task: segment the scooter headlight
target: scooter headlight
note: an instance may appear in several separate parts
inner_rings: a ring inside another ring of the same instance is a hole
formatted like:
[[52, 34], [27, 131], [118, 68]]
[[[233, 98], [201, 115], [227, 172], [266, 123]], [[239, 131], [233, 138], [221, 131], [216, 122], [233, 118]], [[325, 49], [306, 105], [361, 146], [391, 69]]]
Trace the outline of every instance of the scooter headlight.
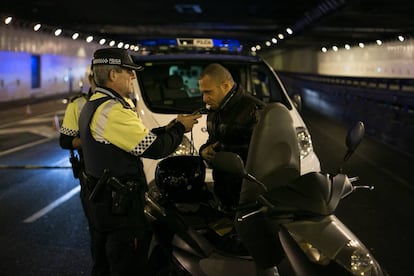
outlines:
[[292, 233], [290, 233], [293, 238], [302, 250], [311, 261], [320, 265], [328, 265], [331, 259], [324, 254], [317, 248], [312, 245], [312, 243], [310, 243], [303, 239], [300, 235], [296, 235]]
[[298, 144], [300, 152], [300, 159], [302, 160], [312, 152], [313, 152], [313, 147], [310, 134], [309, 134], [308, 130], [304, 127], [297, 127], [296, 130], [298, 140]]
[[367, 276], [372, 275], [383, 275], [382, 271], [378, 264], [365, 247], [361, 246], [357, 241], [351, 240], [339, 251], [335, 259], [339, 263], [349, 271], [353, 275]]
[[348, 271], [350, 275], [367, 276], [380, 276], [387, 275], [382, 269], [366, 248], [358, 242], [353, 240], [350, 241], [344, 246], [337, 251], [335, 255], [329, 256], [308, 242], [298, 235], [291, 234], [292, 236], [302, 250], [311, 261], [317, 264], [325, 266], [330, 264], [332, 260]]
[[302, 242], [298, 245], [300, 246], [302, 250], [312, 262], [317, 263], [322, 265], [326, 265], [329, 264], [330, 260], [330, 259], [325, 256], [320, 250], [314, 247], [313, 246], [312, 244], [304, 242]]

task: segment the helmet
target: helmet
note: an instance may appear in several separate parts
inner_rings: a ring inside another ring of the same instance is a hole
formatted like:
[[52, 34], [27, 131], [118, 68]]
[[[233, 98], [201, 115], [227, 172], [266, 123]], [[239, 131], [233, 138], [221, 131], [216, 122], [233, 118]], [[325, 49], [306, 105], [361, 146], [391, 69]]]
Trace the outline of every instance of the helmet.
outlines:
[[157, 166], [155, 173], [155, 182], [162, 196], [163, 197], [173, 203], [189, 203], [198, 202], [204, 198], [207, 193], [207, 187], [204, 181], [206, 167], [200, 156], [172, 156], [160, 161]]

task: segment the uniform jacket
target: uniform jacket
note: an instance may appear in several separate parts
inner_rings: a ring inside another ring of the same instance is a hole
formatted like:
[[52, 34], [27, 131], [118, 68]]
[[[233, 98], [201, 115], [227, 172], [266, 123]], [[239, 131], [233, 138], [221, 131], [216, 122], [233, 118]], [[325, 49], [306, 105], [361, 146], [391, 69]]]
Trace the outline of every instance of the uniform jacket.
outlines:
[[[265, 103], [245, 92], [240, 85], [235, 84], [232, 90], [225, 97], [217, 110], [209, 112], [207, 118], [207, 128], [209, 135], [208, 141], [200, 147], [200, 152], [209, 145], [219, 142], [219, 145], [215, 151], [228, 151], [236, 153], [246, 162], [248, 148], [253, 130], [259, 119], [261, 109], [264, 107]], [[214, 187], [214, 191], [216, 195], [220, 200], [224, 208], [234, 207], [238, 204], [242, 178], [238, 176], [218, 171], [213, 169]]]
[[208, 141], [200, 147], [200, 152], [207, 146], [216, 142], [219, 141], [220, 145], [217, 151], [230, 151], [239, 154], [245, 162], [246, 161], [248, 146], [249, 145], [252, 132], [259, 118], [260, 110], [264, 107], [265, 103], [251, 95], [246, 93], [242, 87], [236, 84], [223, 100], [218, 109], [208, 113], [207, 120], [207, 128], [209, 136]]
[[81, 111], [84, 105], [88, 100], [90, 94], [80, 93], [72, 98], [66, 108], [64, 117], [62, 125], [60, 129], [60, 146], [64, 149], [73, 149], [72, 142], [74, 138], [79, 136], [79, 131], [78, 122]]
[[[131, 100], [123, 98], [113, 90], [105, 88], [97, 87], [95, 93], [82, 110], [79, 122], [80, 136], [82, 140], [86, 171], [91, 176], [98, 178], [102, 175], [104, 169], [110, 170], [112, 175], [124, 179], [130, 179], [141, 178], [144, 174], [140, 157], [144, 157], [156, 159], [170, 155], [178, 146], [182, 140], [185, 129], [181, 123], [177, 123], [167, 131], [164, 127], [152, 131], [146, 128], [135, 111]], [[107, 98], [101, 103], [96, 105], [96, 101]]]

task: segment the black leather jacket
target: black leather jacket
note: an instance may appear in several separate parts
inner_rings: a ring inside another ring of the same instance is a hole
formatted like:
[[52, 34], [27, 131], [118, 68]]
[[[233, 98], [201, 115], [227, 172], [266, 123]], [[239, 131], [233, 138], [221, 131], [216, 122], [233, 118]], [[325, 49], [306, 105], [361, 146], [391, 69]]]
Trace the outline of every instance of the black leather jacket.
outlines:
[[223, 100], [218, 109], [208, 113], [207, 120], [207, 128], [209, 135], [208, 141], [200, 147], [200, 152], [209, 145], [219, 141], [220, 145], [217, 151], [230, 151], [239, 154], [245, 162], [246, 160], [248, 147], [253, 129], [259, 119], [260, 111], [264, 107], [265, 103], [245, 92], [241, 86], [235, 84], [232, 90]]
[[[200, 147], [200, 152], [209, 145], [220, 142], [219, 146], [216, 149], [216, 151], [228, 151], [236, 153], [246, 162], [248, 148], [253, 130], [259, 119], [261, 109], [265, 106], [265, 103], [245, 92], [241, 86], [235, 84], [232, 90], [223, 100], [218, 109], [208, 113], [207, 120], [207, 128], [209, 135], [208, 141]], [[224, 208], [232, 208], [238, 205], [242, 179], [238, 176], [218, 171], [213, 168], [214, 188], [214, 192], [220, 200]]]

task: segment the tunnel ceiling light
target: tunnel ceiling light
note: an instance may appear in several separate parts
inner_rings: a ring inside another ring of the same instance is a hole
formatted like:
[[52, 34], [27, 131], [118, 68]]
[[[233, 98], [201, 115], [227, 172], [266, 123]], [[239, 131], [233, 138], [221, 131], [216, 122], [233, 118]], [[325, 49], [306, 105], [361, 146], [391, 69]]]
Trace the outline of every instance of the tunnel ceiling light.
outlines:
[[35, 24], [33, 28], [35, 32], [36, 31], [39, 31], [41, 27], [41, 24], [39, 23], [37, 24]]
[[329, 50], [325, 47], [322, 47], [321, 51], [325, 53]]
[[376, 41], [377, 45], [382, 45], [382, 41], [378, 39]]
[[122, 48], [124, 44], [123, 42], [119, 42], [117, 46], [118, 48]]
[[[36, 32], [40, 31], [41, 29], [46, 32], [50, 32], [49, 34], [57, 37], [62, 35], [66, 36], [70, 36], [69, 33], [73, 33], [71, 36], [72, 39], [75, 40], [82, 36], [83, 37], [88, 37], [84, 40], [88, 43], [94, 42], [93, 36], [89, 36], [82, 34], [78, 32], [66, 31], [64, 32], [62, 28], [59, 28], [55, 26], [50, 26], [42, 24], [38, 22], [27, 22], [23, 20], [22, 21], [17, 19], [12, 16], [3, 16], [4, 24], [8, 25], [12, 23], [17, 26], [22, 27], [33, 30]], [[99, 45], [104, 45], [107, 40], [103, 38], [99, 40]], [[112, 47], [117, 44], [114, 40], [110, 45]], [[122, 48], [125, 42], [120, 42], [120, 48]], [[98, 43], [98, 39], [95, 37], [95, 43]], [[128, 43], [128, 49], [130, 46]], [[137, 50], [140, 50], [139, 46]]]
[[276, 44], [278, 42], [276, 38], [272, 38], [272, 43]]
[[361, 42], [358, 44], [360, 48], [364, 48], [365, 46], [365, 44]]
[[265, 44], [265, 45], [269, 47], [269, 45], [270, 47], [272, 43], [270, 41], [266, 41]]
[[62, 29], [56, 29], [54, 33], [55, 36], [58, 36], [62, 34]]
[[351, 48], [352, 47], [348, 44], [345, 44], [344, 48], [347, 50], [350, 50]]
[[129, 49], [129, 44], [125, 44], [124, 47], [124, 49]]
[[109, 46], [113, 47], [114, 46], [116, 42], [113, 40], [109, 43]]
[[405, 39], [402, 35], [399, 35], [398, 38], [399, 41], [403, 42]]
[[284, 39], [284, 35], [280, 33], [279, 35], [278, 33], [278, 38], [282, 40]]
[[293, 35], [293, 30], [291, 28], [287, 28], [286, 31], [287, 33], [291, 35], [292, 33]]
[[4, 21], [5, 24], [7, 25], [11, 23], [13, 19], [10, 15], [9, 17], [6, 17]]
[[338, 47], [336, 46], [332, 46], [333, 51], [336, 51], [334, 52], [338, 51]]

